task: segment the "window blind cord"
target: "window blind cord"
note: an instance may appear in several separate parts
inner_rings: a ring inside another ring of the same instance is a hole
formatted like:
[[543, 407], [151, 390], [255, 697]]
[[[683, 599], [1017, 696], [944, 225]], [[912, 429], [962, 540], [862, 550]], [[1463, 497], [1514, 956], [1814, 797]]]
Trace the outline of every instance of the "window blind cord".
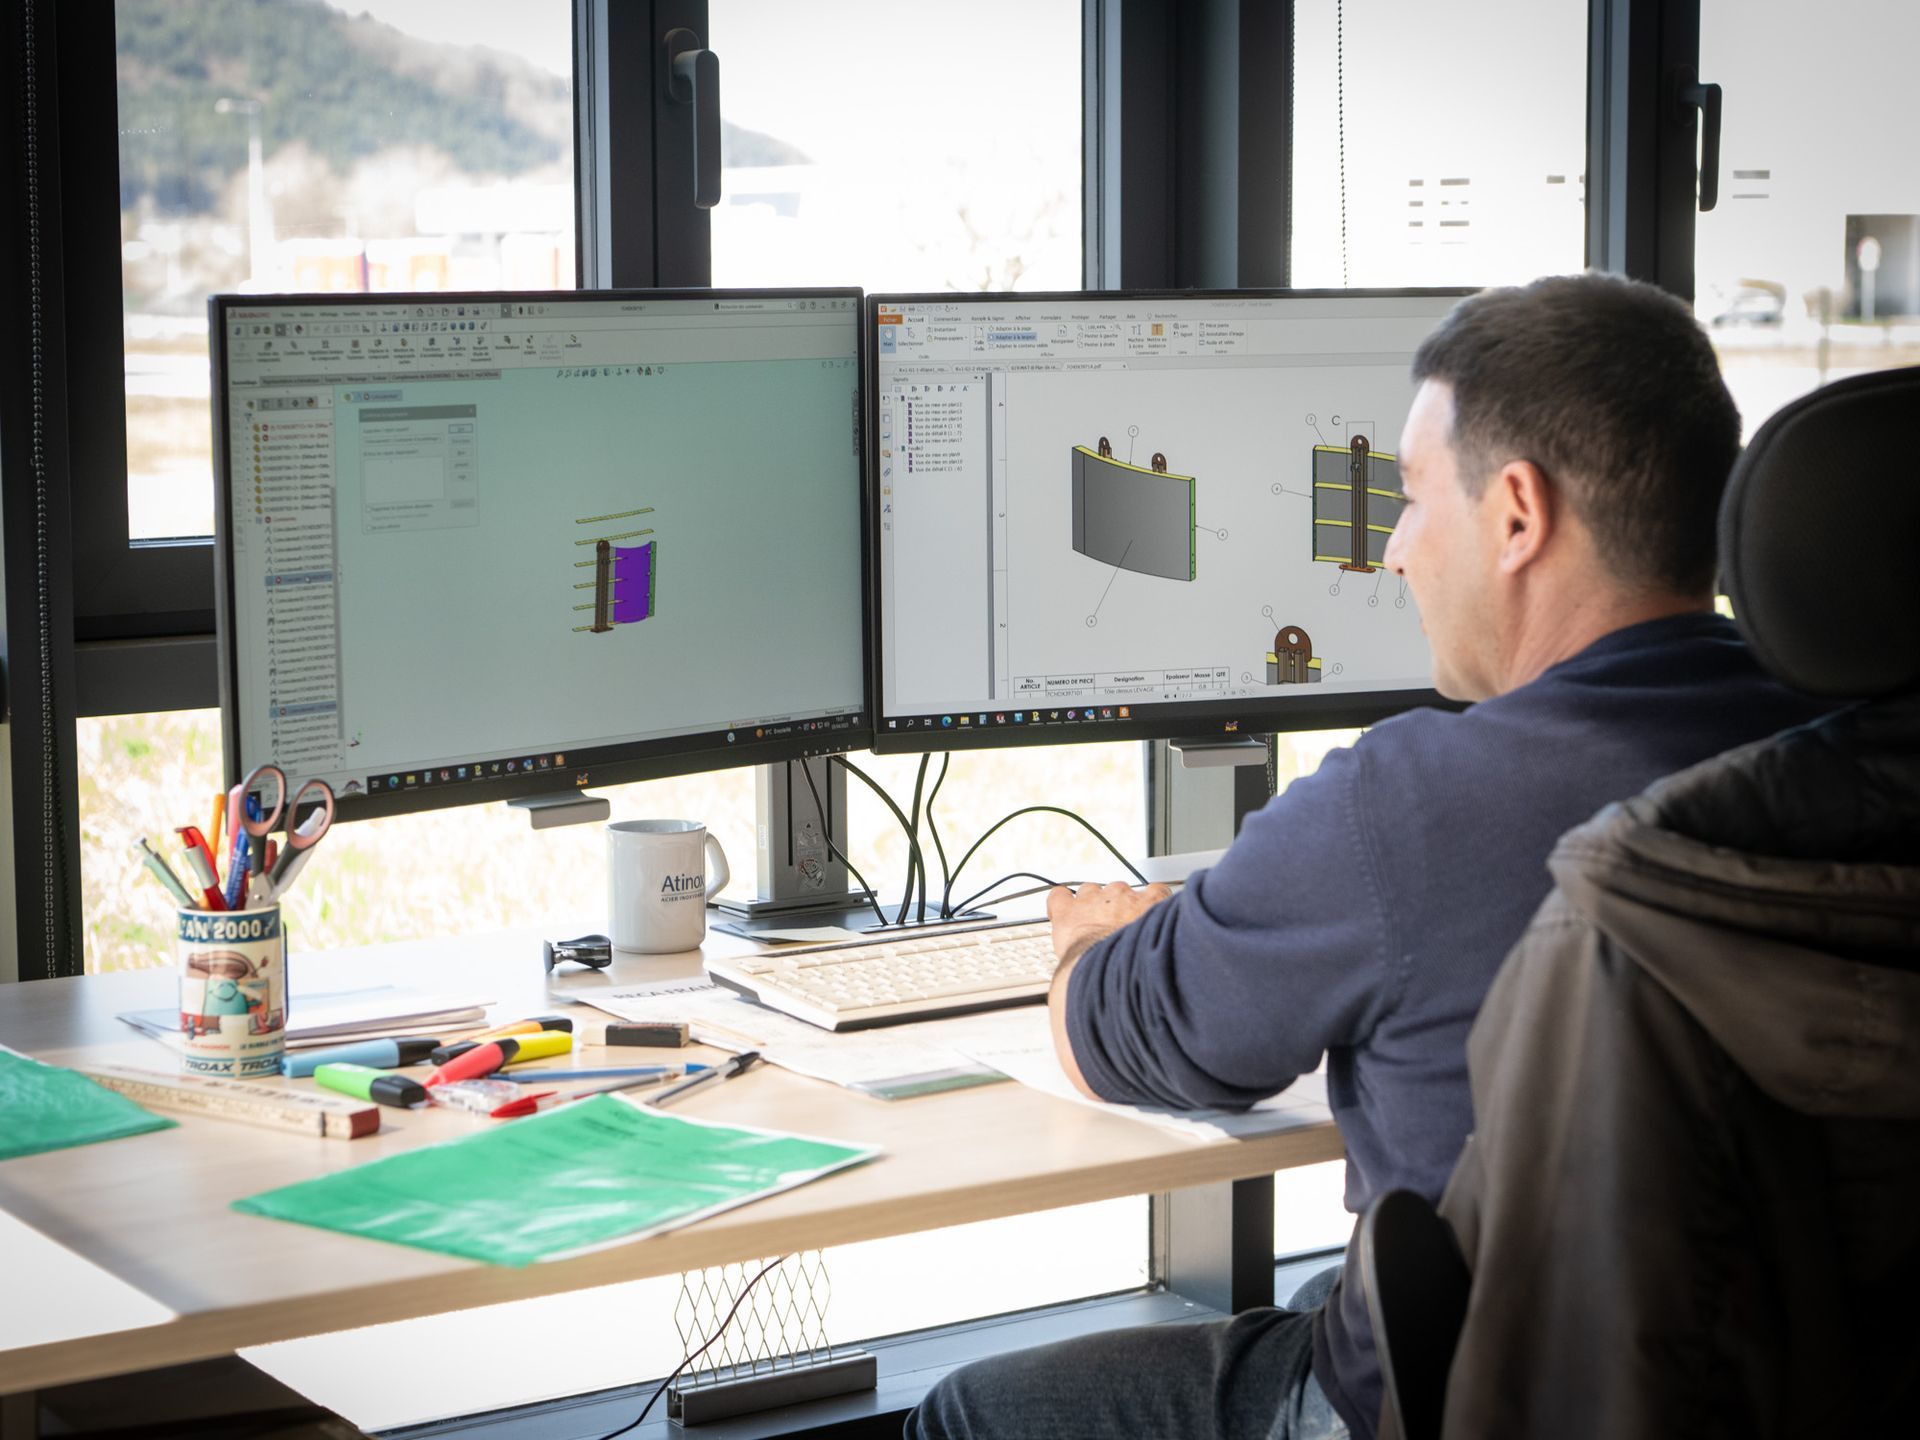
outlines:
[[47, 380], [41, 178], [37, 38], [39, 20], [35, 0], [22, 0], [20, 11], [24, 67], [21, 97], [30, 341], [31, 445], [35, 511], [35, 568], [42, 831], [42, 890], [45, 978], [59, 977], [66, 932], [65, 882], [60, 862], [65, 853], [65, 818], [60, 793], [54, 681], [52, 581], [49, 539], [49, 470], [46, 449]]
[[1336, 92], [1342, 275], [1343, 288], [1350, 285], [1348, 262], [1348, 232], [1346, 174], [1344, 147], [1344, 85], [1343, 0], [1336, 0]]

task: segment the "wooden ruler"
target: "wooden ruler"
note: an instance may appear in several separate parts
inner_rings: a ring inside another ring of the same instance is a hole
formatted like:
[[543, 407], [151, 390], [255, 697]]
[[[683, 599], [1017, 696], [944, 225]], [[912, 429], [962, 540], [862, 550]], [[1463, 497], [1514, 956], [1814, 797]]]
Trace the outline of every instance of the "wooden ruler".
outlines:
[[226, 1077], [185, 1074], [112, 1064], [94, 1064], [73, 1067], [103, 1086], [158, 1109], [178, 1111], [310, 1135], [346, 1139], [374, 1133], [380, 1126], [379, 1107], [346, 1097], [299, 1090], [267, 1088], [258, 1083]]

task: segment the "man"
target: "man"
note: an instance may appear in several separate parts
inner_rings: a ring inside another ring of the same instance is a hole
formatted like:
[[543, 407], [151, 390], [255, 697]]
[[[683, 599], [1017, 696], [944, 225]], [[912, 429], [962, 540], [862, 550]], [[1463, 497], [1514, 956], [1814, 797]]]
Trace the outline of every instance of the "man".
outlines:
[[[1551, 886], [1544, 861], [1557, 835], [1659, 777], [1821, 713], [1823, 707], [1768, 680], [1712, 605], [1716, 506], [1739, 445], [1739, 418], [1706, 338], [1682, 304], [1652, 287], [1593, 274], [1480, 293], [1461, 303], [1416, 354], [1417, 391], [1398, 452], [1407, 502], [1384, 559], [1412, 588], [1432, 648], [1436, 689], [1473, 705], [1461, 713], [1418, 710], [1382, 723], [1253, 815], [1219, 863], [1169, 900], [1164, 887], [1057, 890], [1049, 901], [1060, 965], [1050, 999], [1056, 1038], [1069, 1077], [1095, 1098], [1173, 1106], [1249, 1106], [1327, 1059], [1329, 1097], [1348, 1152], [1346, 1204], [1358, 1214], [1382, 1191], [1405, 1186], [1437, 1201], [1471, 1124], [1464, 1039], [1498, 966]], [[1260, 1435], [1302, 1440], [1374, 1433], [1382, 1397], [1378, 1364], [1356, 1275], [1295, 1296], [1296, 1310], [1255, 1310], [1218, 1323], [1108, 1333], [983, 1362], [949, 1375], [908, 1422], [909, 1436]]]

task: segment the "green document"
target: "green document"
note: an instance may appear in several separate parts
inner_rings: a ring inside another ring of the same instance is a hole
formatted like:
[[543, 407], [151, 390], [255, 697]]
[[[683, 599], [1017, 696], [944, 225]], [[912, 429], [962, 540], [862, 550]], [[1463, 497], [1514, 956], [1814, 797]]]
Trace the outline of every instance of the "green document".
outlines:
[[178, 1122], [152, 1114], [134, 1102], [73, 1071], [40, 1062], [0, 1046], [0, 1118], [0, 1160], [170, 1128]]
[[798, 1185], [871, 1158], [878, 1150], [761, 1130], [702, 1123], [602, 1095], [455, 1140], [382, 1159], [234, 1202], [240, 1211], [514, 1267], [618, 1240], [642, 1238]]

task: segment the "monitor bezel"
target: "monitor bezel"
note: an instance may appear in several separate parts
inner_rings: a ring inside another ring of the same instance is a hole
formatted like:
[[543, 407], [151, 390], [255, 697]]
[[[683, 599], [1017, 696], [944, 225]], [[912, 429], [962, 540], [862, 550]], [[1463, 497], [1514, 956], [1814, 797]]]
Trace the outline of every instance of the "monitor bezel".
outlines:
[[879, 490], [878, 389], [879, 384], [878, 315], [880, 306], [959, 303], [964, 305], [1128, 302], [1166, 300], [1463, 299], [1477, 291], [1471, 287], [1404, 287], [1353, 289], [1127, 289], [1092, 291], [970, 292], [877, 292], [866, 295], [861, 342], [866, 389], [865, 469], [868, 476], [868, 649], [873, 669], [868, 688], [873, 753], [887, 755], [1140, 740], [1206, 740], [1330, 729], [1360, 728], [1418, 707], [1460, 708], [1430, 686], [1352, 695], [1299, 695], [1279, 700], [1203, 702], [1174, 711], [1157, 701], [1150, 716], [1025, 725], [955, 726], [935, 729], [890, 730], [887, 723], [909, 717], [886, 713]]
[[[763, 287], [217, 294], [208, 301], [216, 507], [214, 540], [216, 657], [221, 730], [223, 787], [241, 782], [237, 728], [237, 650], [233, 643], [234, 578], [227, 551], [232, 481], [228, 450], [226, 314], [230, 308], [290, 305], [315, 307], [390, 304], [603, 303], [609, 301], [673, 301], [828, 298], [853, 301], [853, 324], [864, 325], [863, 291], [851, 287]], [[841, 754], [872, 748], [873, 617], [870, 610], [872, 553], [868, 525], [858, 520], [862, 707], [849, 729], [694, 747], [678, 737], [638, 743], [645, 750], [581, 768], [575, 766], [377, 794], [366, 792], [338, 796], [337, 820], [364, 820], [468, 805], [532, 798], [714, 771]], [[859, 516], [871, 510], [865, 445], [867, 390], [864, 349], [856, 342], [853, 416]]]

